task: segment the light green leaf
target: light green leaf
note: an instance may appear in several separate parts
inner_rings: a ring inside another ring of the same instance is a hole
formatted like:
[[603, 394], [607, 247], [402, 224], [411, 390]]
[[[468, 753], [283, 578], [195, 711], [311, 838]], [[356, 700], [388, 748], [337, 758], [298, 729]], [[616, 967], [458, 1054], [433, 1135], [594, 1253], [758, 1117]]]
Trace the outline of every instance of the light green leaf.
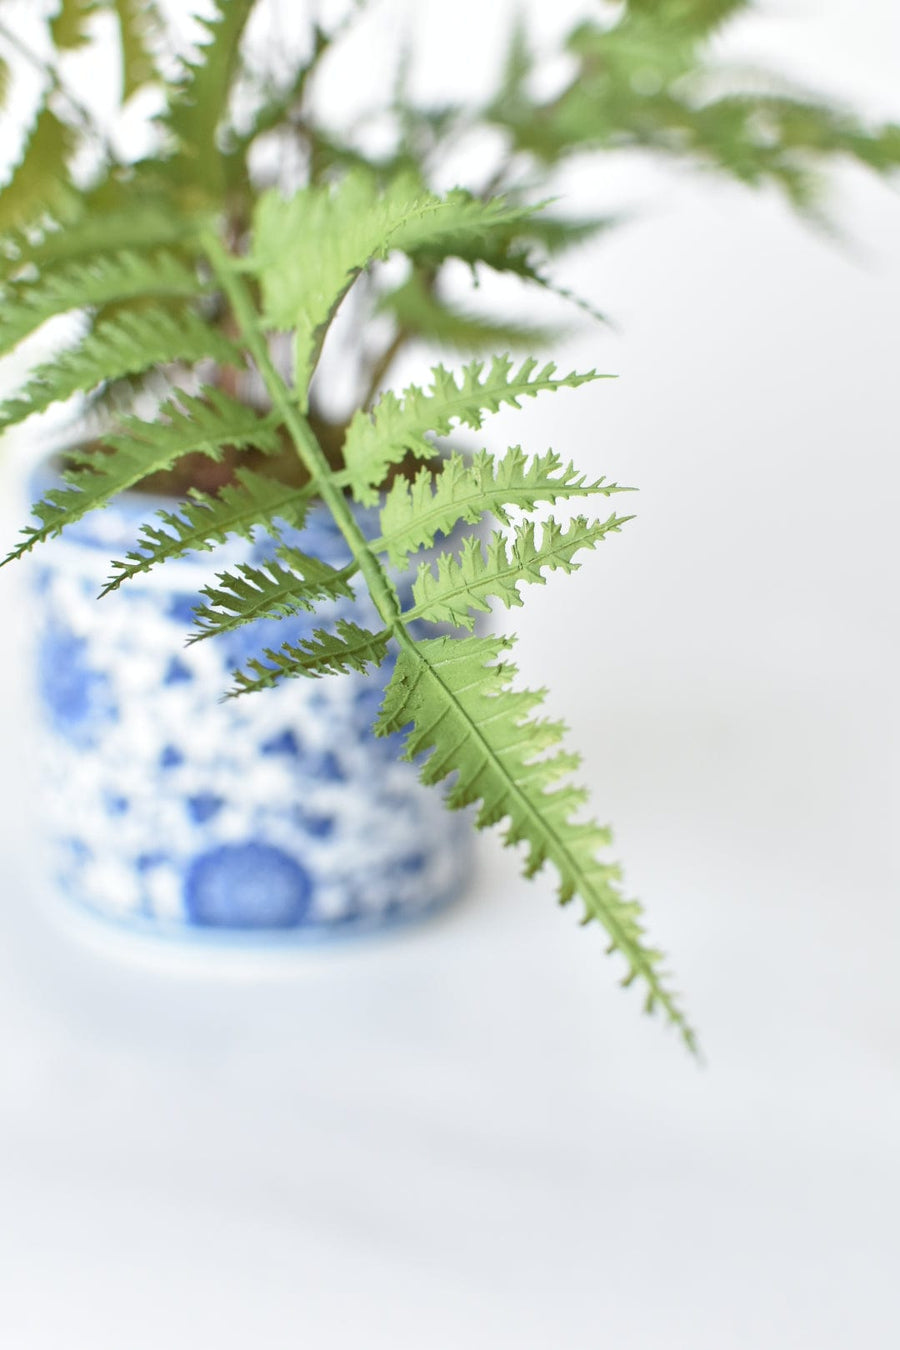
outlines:
[[273, 686], [282, 678], [300, 677], [317, 678], [326, 674], [344, 674], [354, 671], [365, 673], [370, 665], [379, 665], [384, 660], [387, 649], [387, 635], [371, 633], [346, 620], [337, 620], [334, 634], [316, 629], [311, 638], [294, 645], [285, 643], [278, 652], [267, 648], [263, 654], [270, 665], [258, 659], [249, 660], [246, 671], [235, 671], [236, 688], [228, 696], [233, 697]]
[[36, 282], [8, 284], [0, 295], [0, 354], [6, 353], [50, 318], [70, 311], [145, 297], [189, 297], [201, 295], [208, 287], [200, 279], [195, 269], [171, 253], [161, 252], [144, 255], [129, 251], [96, 256], [89, 261], [46, 269]]
[[218, 129], [227, 114], [232, 83], [238, 68], [241, 38], [257, 0], [215, 0], [215, 16], [199, 20], [209, 36], [193, 60], [186, 62], [186, 76], [164, 119], [178, 140], [180, 153], [173, 166], [176, 176], [197, 186], [202, 185], [216, 193], [222, 184], [222, 166], [217, 139]]
[[64, 352], [54, 360], [40, 366], [15, 397], [0, 405], [0, 428], [13, 426], [59, 402], [64, 402], [78, 392], [89, 392], [102, 384], [175, 362], [195, 362], [207, 357], [226, 363], [242, 363], [242, 353], [218, 330], [188, 310], [176, 317], [164, 309], [142, 312], [129, 311], [100, 324], [76, 347]]
[[112, 0], [118, 24], [122, 70], [122, 101], [126, 101], [139, 89], [158, 78], [151, 38], [162, 30], [162, 20], [152, 0]]
[[458, 306], [442, 298], [431, 288], [425, 285], [418, 273], [414, 272], [405, 283], [380, 298], [377, 310], [391, 314], [402, 332], [439, 346], [453, 348], [470, 353], [505, 347], [511, 349], [532, 349], [547, 345], [563, 336], [559, 328], [524, 324], [512, 319], [495, 319]]
[[252, 539], [256, 529], [263, 529], [278, 537], [281, 521], [297, 528], [302, 526], [313, 490], [289, 485], [246, 468], [236, 470], [236, 483], [224, 486], [216, 496], [195, 491], [175, 512], [164, 511], [157, 513], [160, 526], [149, 523], [143, 527], [135, 551], [128, 553], [126, 562], [113, 562], [114, 574], [102, 591], [104, 595], [118, 588], [123, 582], [172, 558], [180, 557], [194, 550], [208, 551], [231, 535]]
[[690, 1049], [695, 1049], [694, 1036], [661, 970], [661, 954], [645, 943], [640, 904], [622, 896], [618, 866], [600, 860], [599, 850], [611, 842], [608, 830], [578, 819], [586, 793], [570, 785], [556, 786], [578, 763], [578, 757], [564, 752], [545, 753], [558, 745], [565, 730], [561, 724], [529, 718], [543, 694], [510, 690], [516, 667], [499, 660], [512, 643], [501, 638], [439, 638], [402, 647], [375, 730], [383, 736], [411, 726], [405, 748], [408, 760], [431, 751], [422, 768], [422, 781], [433, 785], [455, 773], [447, 804], [456, 809], [480, 802], [476, 824], [480, 829], [506, 820], [505, 844], [526, 843], [525, 875], [534, 875], [548, 860], [559, 874], [559, 899], [564, 904], [577, 895], [585, 906], [585, 918], [598, 921], [610, 937], [610, 950], [619, 952], [626, 962], [625, 985], [638, 978], [646, 986], [645, 1010], [661, 1009], [680, 1030]]
[[282, 546], [277, 551], [276, 558], [259, 566], [239, 563], [235, 569], [218, 574], [219, 585], [203, 588], [208, 603], [195, 609], [198, 629], [189, 640], [193, 642], [222, 632], [229, 631], [260, 618], [278, 618], [314, 608], [318, 602], [353, 597], [346, 570], [339, 570], [290, 546]]
[[263, 194], [256, 208], [252, 262], [261, 282], [265, 322], [279, 330], [295, 329], [295, 377], [298, 396], [304, 397], [325, 330], [342, 297], [362, 269], [376, 256], [383, 256], [393, 235], [411, 215], [435, 209], [438, 199], [422, 191], [412, 179], [398, 179], [385, 193], [379, 193], [373, 178], [367, 174], [349, 174], [337, 188], [309, 187], [286, 199], [274, 191]]
[[474, 361], [463, 367], [459, 377], [439, 365], [432, 370], [433, 384], [428, 392], [411, 385], [400, 398], [390, 391], [381, 396], [371, 413], [359, 409], [354, 415], [347, 430], [344, 454], [354, 496], [368, 505], [378, 500], [377, 486], [383, 481], [389, 467], [410, 453], [421, 459], [433, 459], [437, 449], [430, 435], [446, 435], [458, 424], [479, 430], [487, 414], [497, 412], [502, 405], [521, 406], [520, 398], [563, 388], [572, 388], [601, 377], [594, 371], [557, 377], [555, 364], [551, 362], [540, 368], [534, 359], [527, 359], [516, 370], [510, 357], [495, 357], [486, 373], [483, 361]]
[[629, 490], [601, 479], [588, 484], [571, 462], [566, 467], [554, 451], [528, 459], [519, 447], [510, 448], [500, 460], [481, 450], [469, 460], [453, 451], [437, 474], [423, 468], [412, 482], [399, 476], [388, 491], [381, 514], [381, 538], [375, 546], [386, 551], [392, 563], [400, 567], [415, 550], [433, 544], [437, 534], [447, 535], [459, 521], [474, 524], [490, 514], [508, 525], [510, 509], [530, 511], [539, 503], [599, 494], [606, 496]]
[[530, 215], [530, 208], [510, 207], [500, 200], [482, 202], [457, 191], [442, 199], [422, 189], [415, 177], [400, 175], [383, 191], [370, 173], [360, 171], [348, 173], [337, 187], [319, 186], [307, 187], [286, 200], [275, 190], [262, 195], [255, 212], [252, 265], [262, 284], [264, 321], [275, 329], [295, 330], [295, 380], [297, 396], [303, 403], [327, 327], [349, 287], [364, 268], [396, 249], [410, 252], [427, 247], [445, 256], [487, 234], [501, 222]]
[[73, 193], [66, 166], [76, 140], [72, 129], [61, 122], [49, 108], [43, 106], [27, 138], [22, 155], [10, 179], [0, 190], [0, 234], [31, 224], [44, 213], [64, 209], [71, 200]]
[[50, 25], [51, 36], [55, 47], [60, 50], [74, 49], [83, 45], [88, 41], [90, 19], [98, 10], [97, 0], [61, 0], [56, 14], [52, 19]]
[[459, 558], [446, 553], [440, 555], [433, 566], [427, 563], [421, 565], [413, 587], [414, 608], [405, 615], [407, 621], [419, 618], [470, 628], [474, 626], [474, 612], [489, 612], [488, 597], [498, 598], [508, 608], [523, 604], [517, 587], [523, 582], [544, 583], [543, 569], [570, 572], [578, 568], [573, 556], [582, 549], [595, 547], [607, 534], [618, 531], [628, 518], [612, 515], [605, 521], [591, 522], [579, 516], [564, 527], [550, 517], [541, 525], [541, 543], [537, 543], [536, 526], [531, 520], [515, 528], [510, 541], [500, 532], [495, 532], [488, 543], [485, 557], [480, 539], [472, 535], [463, 541]]
[[105, 505], [119, 493], [131, 488], [153, 473], [168, 469], [187, 454], [200, 453], [219, 461], [227, 447], [249, 446], [258, 450], [273, 452], [279, 448], [275, 419], [262, 417], [251, 408], [210, 387], [197, 396], [180, 395], [177, 402], [164, 405], [151, 423], [132, 416], [120, 419], [121, 430], [103, 439], [102, 447], [67, 457], [78, 467], [64, 474], [68, 487], [51, 490], [32, 508], [41, 525], [24, 529], [24, 540], [5, 558], [4, 563], [27, 552], [37, 544], [56, 535], [89, 512]]
[[138, 253], [189, 243], [199, 226], [192, 217], [178, 213], [172, 204], [158, 199], [150, 200], [138, 192], [139, 209], [120, 207], [83, 212], [62, 224], [54, 221], [37, 239], [16, 235], [7, 240], [9, 261], [8, 271], [23, 266], [43, 268], [69, 262], [91, 263], [118, 251], [134, 251]]

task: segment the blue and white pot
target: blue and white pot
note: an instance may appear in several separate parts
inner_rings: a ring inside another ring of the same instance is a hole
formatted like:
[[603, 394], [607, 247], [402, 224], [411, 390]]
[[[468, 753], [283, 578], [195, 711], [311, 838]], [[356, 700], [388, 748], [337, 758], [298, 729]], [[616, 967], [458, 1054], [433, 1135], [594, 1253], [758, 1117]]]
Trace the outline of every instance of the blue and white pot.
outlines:
[[[89, 516], [34, 554], [40, 628], [38, 654], [47, 784], [46, 818], [58, 888], [68, 905], [139, 933], [215, 946], [287, 946], [379, 929], [426, 915], [457, 898], [468, 883], [472, 854], [470, 822], [444, 807], [440, 794], [419, 784], [415, 765], [399, 761], [400, 736], [376, 741], [370, 730], [391, 670], [389, 662], [373, 674], [285, 680], [274, 688], [222, 702], [234, 669], [265, 648], [297, 641], [337, 617], [378, 626], [370, 600], [362, 594], [312, 615], [265, 621], [185, 647], [199, 590], [225, 566], [268, 556], [273, 546], [267, 536], [166, 563], [98, 601], [111, 561], [133, 549], [140, 524], [170, 502], [134, 493]], [[337, 567], [349, 561], [346, 546], [326, 510], [318, 508], [292, 543]], [[38, 497], [53, 482], [46, 472], [33, 484]]]

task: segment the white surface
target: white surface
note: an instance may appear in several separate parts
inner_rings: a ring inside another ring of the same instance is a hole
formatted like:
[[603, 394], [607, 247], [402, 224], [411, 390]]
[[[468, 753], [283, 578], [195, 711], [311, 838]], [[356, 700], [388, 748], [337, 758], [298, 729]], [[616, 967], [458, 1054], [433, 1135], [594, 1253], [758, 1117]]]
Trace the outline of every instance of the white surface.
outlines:
[[[858, 246], [852, 257], [789, 221], [775, 202], [625, 167], [601, 191], [652, 196], [653, 214], [571, 269], [570, 277], [618, 319], [620, 334], [588, 334], [571, 359], [620, 371], [620, 381], [546, 401], [497, 427], [533, 449], [555, 447], [641, 489], [638, 519], [573, 577], [534, 595], [520, 623], [520, 663], [530, 683], [547, 682], [583, 746], [599, 812], [617, 822], [618, 848], [700, 1029], [709, 1065], [701, 1071], [615, 981], [601, 938], [552, 905], [549, 881], [519, 882], [512, 859], [487, 846], [481, 886], [465, 908], [404, 940], [326, 957], [304, 976], [258, 984], [166, 977], [110, 963], [67, 941], [42, 917], [31, 840], [41, 801], [28, 758], [26, 678], [12, 633], [26, 624], [16, 597], [24, 573], [0, 575], [5, 614], [0, 927], [0, 1344], [12, 1350], [132, 1350], [312, 1346], [317, 1350], [596, 1350], [892, 1350], [900, 1341], [900, 1160], [896, 705], [897, 337], [900, 201], [857, 175], [845, 176], [843, 219]], [[819, 78], [871, 71], [872, 90], [885, 90], [900, 51], [891, 6], [783, 6], [795, 70], [809, 45]], [[581, 611], [591, 616], [573, 648], [566, 631]], [[775, 3], [765, 32], [776, 47]]]

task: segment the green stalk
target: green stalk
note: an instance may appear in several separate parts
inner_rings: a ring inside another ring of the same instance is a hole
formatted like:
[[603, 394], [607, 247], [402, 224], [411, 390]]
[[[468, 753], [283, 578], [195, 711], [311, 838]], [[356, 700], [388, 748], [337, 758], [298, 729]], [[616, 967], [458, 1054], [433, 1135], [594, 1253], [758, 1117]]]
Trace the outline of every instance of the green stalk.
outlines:
[[310, 476], [313, 485], [329, 508], [365, 580], [382, 622], [403, 645], [413, 645], [406, 632], [396, 597], [383, 568], [358, 524], [307, 419], [300, 410], [274, 365], [249, 292], [234, 260], [214, 233], [210, 231], [203, 234], [202, 244], [212, 267], [228, 299], [249, 351], [256, 363], [273, 404], [291, 434], [299, 457]]

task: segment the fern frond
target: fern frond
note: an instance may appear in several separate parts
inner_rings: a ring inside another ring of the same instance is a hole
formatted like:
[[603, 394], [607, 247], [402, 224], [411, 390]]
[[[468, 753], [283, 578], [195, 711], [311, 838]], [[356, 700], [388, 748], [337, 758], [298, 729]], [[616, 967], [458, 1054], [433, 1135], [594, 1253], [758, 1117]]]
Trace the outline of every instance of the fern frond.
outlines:
[[276, 536], [280, 533], [277, 521], [299, 528], [304, 522], [312, 487], [298, 488], [243, 467], [235, 471], [236, 482], [222, 487], [216, 496], [193, 491], [190, 500], [181, 503], [177, 512], [162, 511], [157, 513], [160, 526], [148, 522], [142, 529], [135, 551], [128, 553], [126, 562], [113, 562], [114, 574], [100, 593], [106, 594], [118, 588], [123, 582], [172, 558], [180, 557], [196, 549], [208, 551], [232, 534], [251, 539], [256, 528], [262, 528]]
[[162, 29], [161, 18], [151, 0], [113, 0], [113, 6], [118, 24], [122, 75], [122, 102], [126, 102], [136, 91], [157, 77], [156, 63], [150, 39]]
[[747, 8], [748, 0], [629, 0], [627, 7], [630, 16], [643, 18], [658, 28], [674, 30], [677, 34], [695, 41], [708, 37], [738, 13]]
[[98, 227], [96, 216], [88, 213], [63, 222], [50, 221], [36, 239], [33, 231], [12, 234], [3, 240], [7, 271], [13, 274], [22, 267], [36, 267], [41, 271], [47, 267], [76, 262], [90, 263], [122, 251], [145, 252], [156, 249], [167, 249], [188, 241], [198, 228], [197, 221], [164, 200], [147, 200], [141, 193], [139, 209], [116, 206], [102, 211], [102, 228]]
[[50, 24], [50, 32], [54, 47], [58, 50], [76, 49], [88, 41], [88, 25], [91, 18], [98, 10], [97, 0], [61, 0], [59, 7]]
[[169, 469], [186, 454], [200, 453], [219, 461], [227, 447], [249, 447], [271, 453], [280, 448], [274, 418], [263, 418], [251, 408], [210, 387], [196, 396], [179, 395], [178, 401], [163, 406], [152, 423], [131, 416], [120, 419], [121, 432], [105, 437], [101, 448], [112, 453], [86, 452], [69, 454], [69, 458], [78, 468], [63, 475], [69, 487], [51, 490], [31, 509], [41, 524], [25, 528], [23, 540], [2, 562], [19, 557], [50, 537], [54, 537], [92, 510], [106, 505], [117, 494], [135, 486], [150, 474]]
[[256, 0], [215, 0], [215, 15], [200, 20], [209, 38], [201, 47], [195, 59], [186, 62], [186, 77], [164, 118], [179, 143], [179, 156], [175, 164], [176, 172], [215, 189], [220, 183], [222, 168], [217, 140], [218, 129], [227, 113], [230, 93], [237, 68], [241, 39]]
[[265, 321], [277, 330], [295, 329], [295, 380], [298, 397], [304, 400], [324, 334], [343, 296], [363, 269], [395, 248], [409, 253], [429, 246], [444, 256], [495, 227], [498, 221], [528, 216], [529, 208], [508, 207], [501, 199], [485, 203], [456, 192], [442, 199], [422, 189], [416, 178], [406, 175], [397, 178], [381, 192], [372, 173], [358, 171], [347, 174], [336, 188], [311, 186], [286, 199], [274, 191], [263, 194], [256, 207], [252, 265], [261, 282]]
[[608, 533], [615, 532], [630, 518], [612, 515], [605, 521], [589, 521], [580, 515], [564, 527], [550, 517], [541, 526], [541, 541], [537, 543], [535, 523], [530, 520], [516, 528], [510, 541], [500, 532], [495, 532], [487, 544], [486, 557], [478, 537], [470, 536], [463, 541], [459, 558], [447, 553], [439, 555], [434, 566], [424, 563], [420, 566], [413, 588], [414, 609], [404, 615], [407, 621], [420, 618], [435, 622], [445, 622], [471, 629], [474, 625], [473, 612], [489, 612], [488, 597], [498, 598], [508, 609], [523, 603], [517, 587], [523, 582], [544, 583], [543, 569], [572, 572], [580, 565], [572, 560], [579, 550], [595, 547]]
[[621, 895], [618, 866], [598, 860], [598, 850], [610, 842], [609, 832], [594, 823], [572, 819], [585, 800], [581, 789], [553, 785], [578, 762], [569, 754], [540, 755], [559, 744], [564, 730], [561, 724], [528, 719], [544, 695], [510, 690], [516, 667], [499, 659], [512, 643], [507, 638], [439, 638], [402, 647], [375, 730], [383, 736], [412, 725], [406, 744], [406, 759], [431, 751], [422, 768], [422, 781], [433, 785], [456, 773], [447, 801], [453, 809], [480, 802], [476, 824], [480, 829], [506, 820], [505, 844], [526, 843], [525, 873], [531, 877], [549, 860], [560, 875], [559, 900], [565, 904], [577, 895], [585, 905], [585, 919], [596, 920], [605, 928], [613, 951], [618, 951], [628, 964], [624, 984], [640, 979], [646, 987], [645, 1010], [661, 1009], [680, 1030], [689, 1047], [695, 1049], [694, 1036], [661, 971], [662, 954], [646, 945], [640, 904]]
[[6, 353], [48, 319], [70, 311], [146, 297], [170, 297], [191, 298], [208, 290], [195, 271], [170, 252], [141, 255], [130, 251], [97, 256], [89, 262], [70, 264], [56, 270], [47, 270], [36, 283], [8, 287], [0, 297], [0, 356]]
[[389, 313], [403, 332], [431, 343], [468, 352], [495, 351], [499, 348], [522, 349], [546, 347], [564, 335], [558, 327], [522, 324], [512, 319], [493, 319], [458, 306], [441, 297], [423, 282], [419, 274], [414, 271], [406, 282], [380, 298], [376, 312]]
[[357, 567], [339, 570], [290, 546], [282, 546], [277, 551], [275, 559], [258, 566], [239, 564], [234, 570], [218, 573], [219, 585], [202, 588], [208, 603], [195, 609], [198, 630], [188, 640], [194, 642], [221, 632], [229, 631], [260, 618], [281, 618], [299, 611], [313, 609], [317, 602], [354, 596], [346, 578]]
[[250, 659], [245, 671], [235, 671], [236, 687], [229, 693], [228, 698], [274, 686], [282, 678], [298, 677], [318, 678], [326, 674], [344, 674], [354, 671], [365, 673], [370, 665], [380, 665], [387, 653], [387, 633], [374, 634], [347, 620], [337, 620], [334, 634], [317, 629], [310, 638], [296, 644], [284, 644], [278, 652], [267, 648], [263, 654], [273, 665], [267, 665], [258, 659]]
[[434, 544], [436, 534], [447, 535], [459, 521], [474, 524], [489, 514], [508, 525], [510, 508], [532, 511], [539, 502], [554, 503], [558, 500], [593, 495], [609, 496], [628, 489], [601, 479], [588, 484], [571, 462], [565, 466], [554, 451], [528, 459], [519, 447], [511, 447], [500, 460], [481, 450], [469, 460], [453, 451], [437, 474], [423, 468], [412, 482], [398, 476], [386, 496], [380, 519], [382, 536], [372, 547], [386, 551], [391, 562], [400, 567], [414, 550]]
[[253, 261], [262, 286], [265, 320], [276, 329], [295, 329], [295, 378], [298, 395], [305, 394], [325, 329], [343, 296], [361, 270], [387, 249], [390, 238], [413, 213], [434, 209], [438, 200], [422, 190], [414, 180], [400, 179], [380, 195], [373, 176], [363, 173], [351, 173], [335, 188], [309, 186], [285, 200], [277, 191], [264, 194], [256, 207]]
[[26, 139], [23, 151], [9, 181], [0, 188], [0, 234], [30, 224], [44, 212], [63, 211], [73, 195], [66, 166], [76, 140], [72, 129], [59, 120], [49, 108], [44, 105]]
[[243, 159], [253, 141], [267, 132], [284, 127], [290, 118], [291, 111], [301, 106], [304, 93], [310, 79], [315, 73], [323, 58], [354, 17], [352, 11], [330, 33], [314, 20], [311, 36], [312, 47], [308, 58], [294, 68], [287, 83], [279, 88], [270, 80], [266, 80], [263, 88], [259, 91], [262, 97], [258, 107], [251, 114], [247, 128], [229, 136], [228, 158]]
[[485, 200], [458, 187], [435, 201], [427, 212], [413, 214], [398, 227], [390, 242], [391, 246], [414, 258], [419, 257], [433, 262], [455, 257], [470, 262], [495, 258], [496, 265], [502, 268], [512, 227], [519, 226], [538, 215], [545, 204], [523, 205], [498, 196]]
[[565, 387], [572, 388], [601, 377], [594, 371], [557, 377], [555, 364], [551, 362], [540, 368], [533, 358], [526, 359], [516, 371], [510, 357], [495, 357], [485, 374], [483, 361], [474, 361], [462, 368], [459, 378], [439, 365], [432, 370], [433, 382], [428, 392], [411, 385], [400, 398], [390, 391], [382, 396], [370, 414], [360, 409], [354, 414], [347, 431], [344, 454], [354, 496], [367, 505], [378, 500], [377, 486], [383, 481], [389, 467], [409, 453], [430, 460], [437, 450], [429, 435], [447, 435], [456, 423], [478, 430], [488, 413], [495, 413], [503, 404], [520, 407], [520, 398]]
[[542, 212], [527, 220], [517, 231], [519, 237], [539, 245], [546, 256], [555, 257], [587, 243], [617, 227], [627, 218], [622, 215], [569, 218], [551, 216]]
[[180, 362], [191, 363], [210, 358], [229, 364], [243, 364], [243, 353], [219, 331], [188, 310], [177, 316], [161, 309], [143, 312], [129, 311], [100, 324], [76, 347], [64, 352], [53, 361], [40, 366], [15, 397], [0, 405], [0, 429], [13, 426], [59, 402], [64, 402], [78, 392], [88, 392], [105, 383], [143, 372], [157, 366]]

